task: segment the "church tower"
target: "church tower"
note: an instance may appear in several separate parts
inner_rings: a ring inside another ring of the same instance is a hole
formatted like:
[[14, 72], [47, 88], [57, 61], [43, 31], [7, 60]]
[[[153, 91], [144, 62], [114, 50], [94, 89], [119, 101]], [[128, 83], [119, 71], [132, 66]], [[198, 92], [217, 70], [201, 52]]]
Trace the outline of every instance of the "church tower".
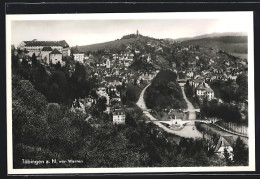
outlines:
[[139, 36], [139, 31], [137, 29], [136, 34], [138, 38]]

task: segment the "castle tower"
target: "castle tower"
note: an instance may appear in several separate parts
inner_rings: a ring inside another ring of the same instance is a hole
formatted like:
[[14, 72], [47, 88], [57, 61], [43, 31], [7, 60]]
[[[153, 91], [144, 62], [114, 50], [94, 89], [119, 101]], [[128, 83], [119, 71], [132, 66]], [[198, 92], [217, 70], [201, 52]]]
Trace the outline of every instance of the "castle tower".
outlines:
[[137, 29], [136, 34], [138, 38], [139, 36], [139, 31]]

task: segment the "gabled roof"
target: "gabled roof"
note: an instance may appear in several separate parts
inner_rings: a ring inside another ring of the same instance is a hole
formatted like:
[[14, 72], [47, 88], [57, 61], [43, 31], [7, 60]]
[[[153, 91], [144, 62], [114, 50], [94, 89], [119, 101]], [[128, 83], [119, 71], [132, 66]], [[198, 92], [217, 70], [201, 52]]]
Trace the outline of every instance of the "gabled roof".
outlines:
[[218, 151], [220, 147], [224, 146], [225, 147], [231, 146], [232, 147], [234, 143], [234, 139], [233, 136], [220, 136], [220, 137], [216, 146], [215, 151], [216, 152]]
[[201, 85], [198, 85], [196, 89], [199, 90], [206, 90], [206, 87], [203, 86], [203, 84], [199, 84]]
[[203, 79], [197, 78], [193, 80], [195, 84], [196, 83], [202, 83], [204, 81], [202, 80]]
[[52, 51], [53, 49], [49, 46], [45, 47], [43, 47], [42, 51]]
[[209, 92], [215, 92], [210, 88], [206, 88], [206, 91]]
[[125, 113], [123, 109], [116, 109], [113, 113], [113, 115], [125, 115]]
[[38, 41], [32, 40], [34, 41], [24, 41], [26, 47], [27, 46], [62, 46], [64, 48], [69, 47], [69, 46], [65, 40], [57, 41]]
[[56, 49], [55, 49], [49, 54], [63, 54], [61, 52]]

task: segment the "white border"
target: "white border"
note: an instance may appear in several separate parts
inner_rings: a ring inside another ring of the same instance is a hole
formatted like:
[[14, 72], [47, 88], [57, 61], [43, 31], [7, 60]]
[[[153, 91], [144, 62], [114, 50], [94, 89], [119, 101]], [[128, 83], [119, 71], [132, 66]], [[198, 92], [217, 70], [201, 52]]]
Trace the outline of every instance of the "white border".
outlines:
[[[253, 29], [253, 12], [250, 11], [244, 12], [186, 12], [164, 13], [122, 13], [90, 14], [60, 14], [28, 15], [6, 15], [6, 54], [7, 58], [6, 63], [7, 108], [7, 154], [8, 174], [54, 174], [83, 173], [142, 173], [147, 172], [151, 173], [158, 172], [199, 172], [236, 171], [255, 171], [255, 112], [254, 89], [254, 76]], [[249, 134], [249, 166], [241, 167], [170, 167], [130, 168], [62, 168], [40, 169], [13, 169], [12, 136], [12, 110], [11, 71], [11, 21], [16, 20], [89, 20], [103, 20], [108, 19], [112, 20], [148, 19], [206, 19], [232, 17], [237, 18], [240, 17], [247, 17], [250, 24], [248, 28], [248, 90], [249, 102], [248, 106], [249, 124], [248, 128]]]

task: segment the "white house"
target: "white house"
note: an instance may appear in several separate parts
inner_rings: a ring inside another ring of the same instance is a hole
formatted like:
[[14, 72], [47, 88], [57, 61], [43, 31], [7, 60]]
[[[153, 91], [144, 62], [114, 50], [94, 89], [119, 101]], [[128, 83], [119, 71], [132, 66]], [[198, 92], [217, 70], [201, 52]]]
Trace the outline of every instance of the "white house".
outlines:
[[113, 113], [113, 124], [125, 124], [125, 120], [126, 116], [124, 111], [121, 109], [116, 109]]
[[109, 59], [107, 57], [106, 64], [106, 68], [111, 68], [111, 64]]
[[[195, 79], [190, 81], [191, 84], [189, 84], [196, 88], [198, 85], [199, 87], [199, 85], [204, 83], [204, 80], [199, 78], [197, 78]], [[194, 77], [194, 74], [193, 75]]]
[[234, 143], [234, 141], [233, 136], [220, 136], [219, 140], [218, 141], [214, 151], [219, 157], [223, 158], [225, 157], [224, 154], [225, 148], [228, 153], [229, 155], [229, 157], [232, 161], [233, 159], [233, 147], [232, 147]]
[[74, 55], [73, 53], [74, 59], [74, 60], [79, 62], [82, 63], [84, 62], [84, 53], [75, 53]]
[[201, 83], [198, 87], [197, 85], [196, 91], [196, 95], [200, 97], [202, 97], [206, 96], [208, 100], [212, 100], [214, 97], [214, 92], [210, 87], [206, 87], [202, 84]]

